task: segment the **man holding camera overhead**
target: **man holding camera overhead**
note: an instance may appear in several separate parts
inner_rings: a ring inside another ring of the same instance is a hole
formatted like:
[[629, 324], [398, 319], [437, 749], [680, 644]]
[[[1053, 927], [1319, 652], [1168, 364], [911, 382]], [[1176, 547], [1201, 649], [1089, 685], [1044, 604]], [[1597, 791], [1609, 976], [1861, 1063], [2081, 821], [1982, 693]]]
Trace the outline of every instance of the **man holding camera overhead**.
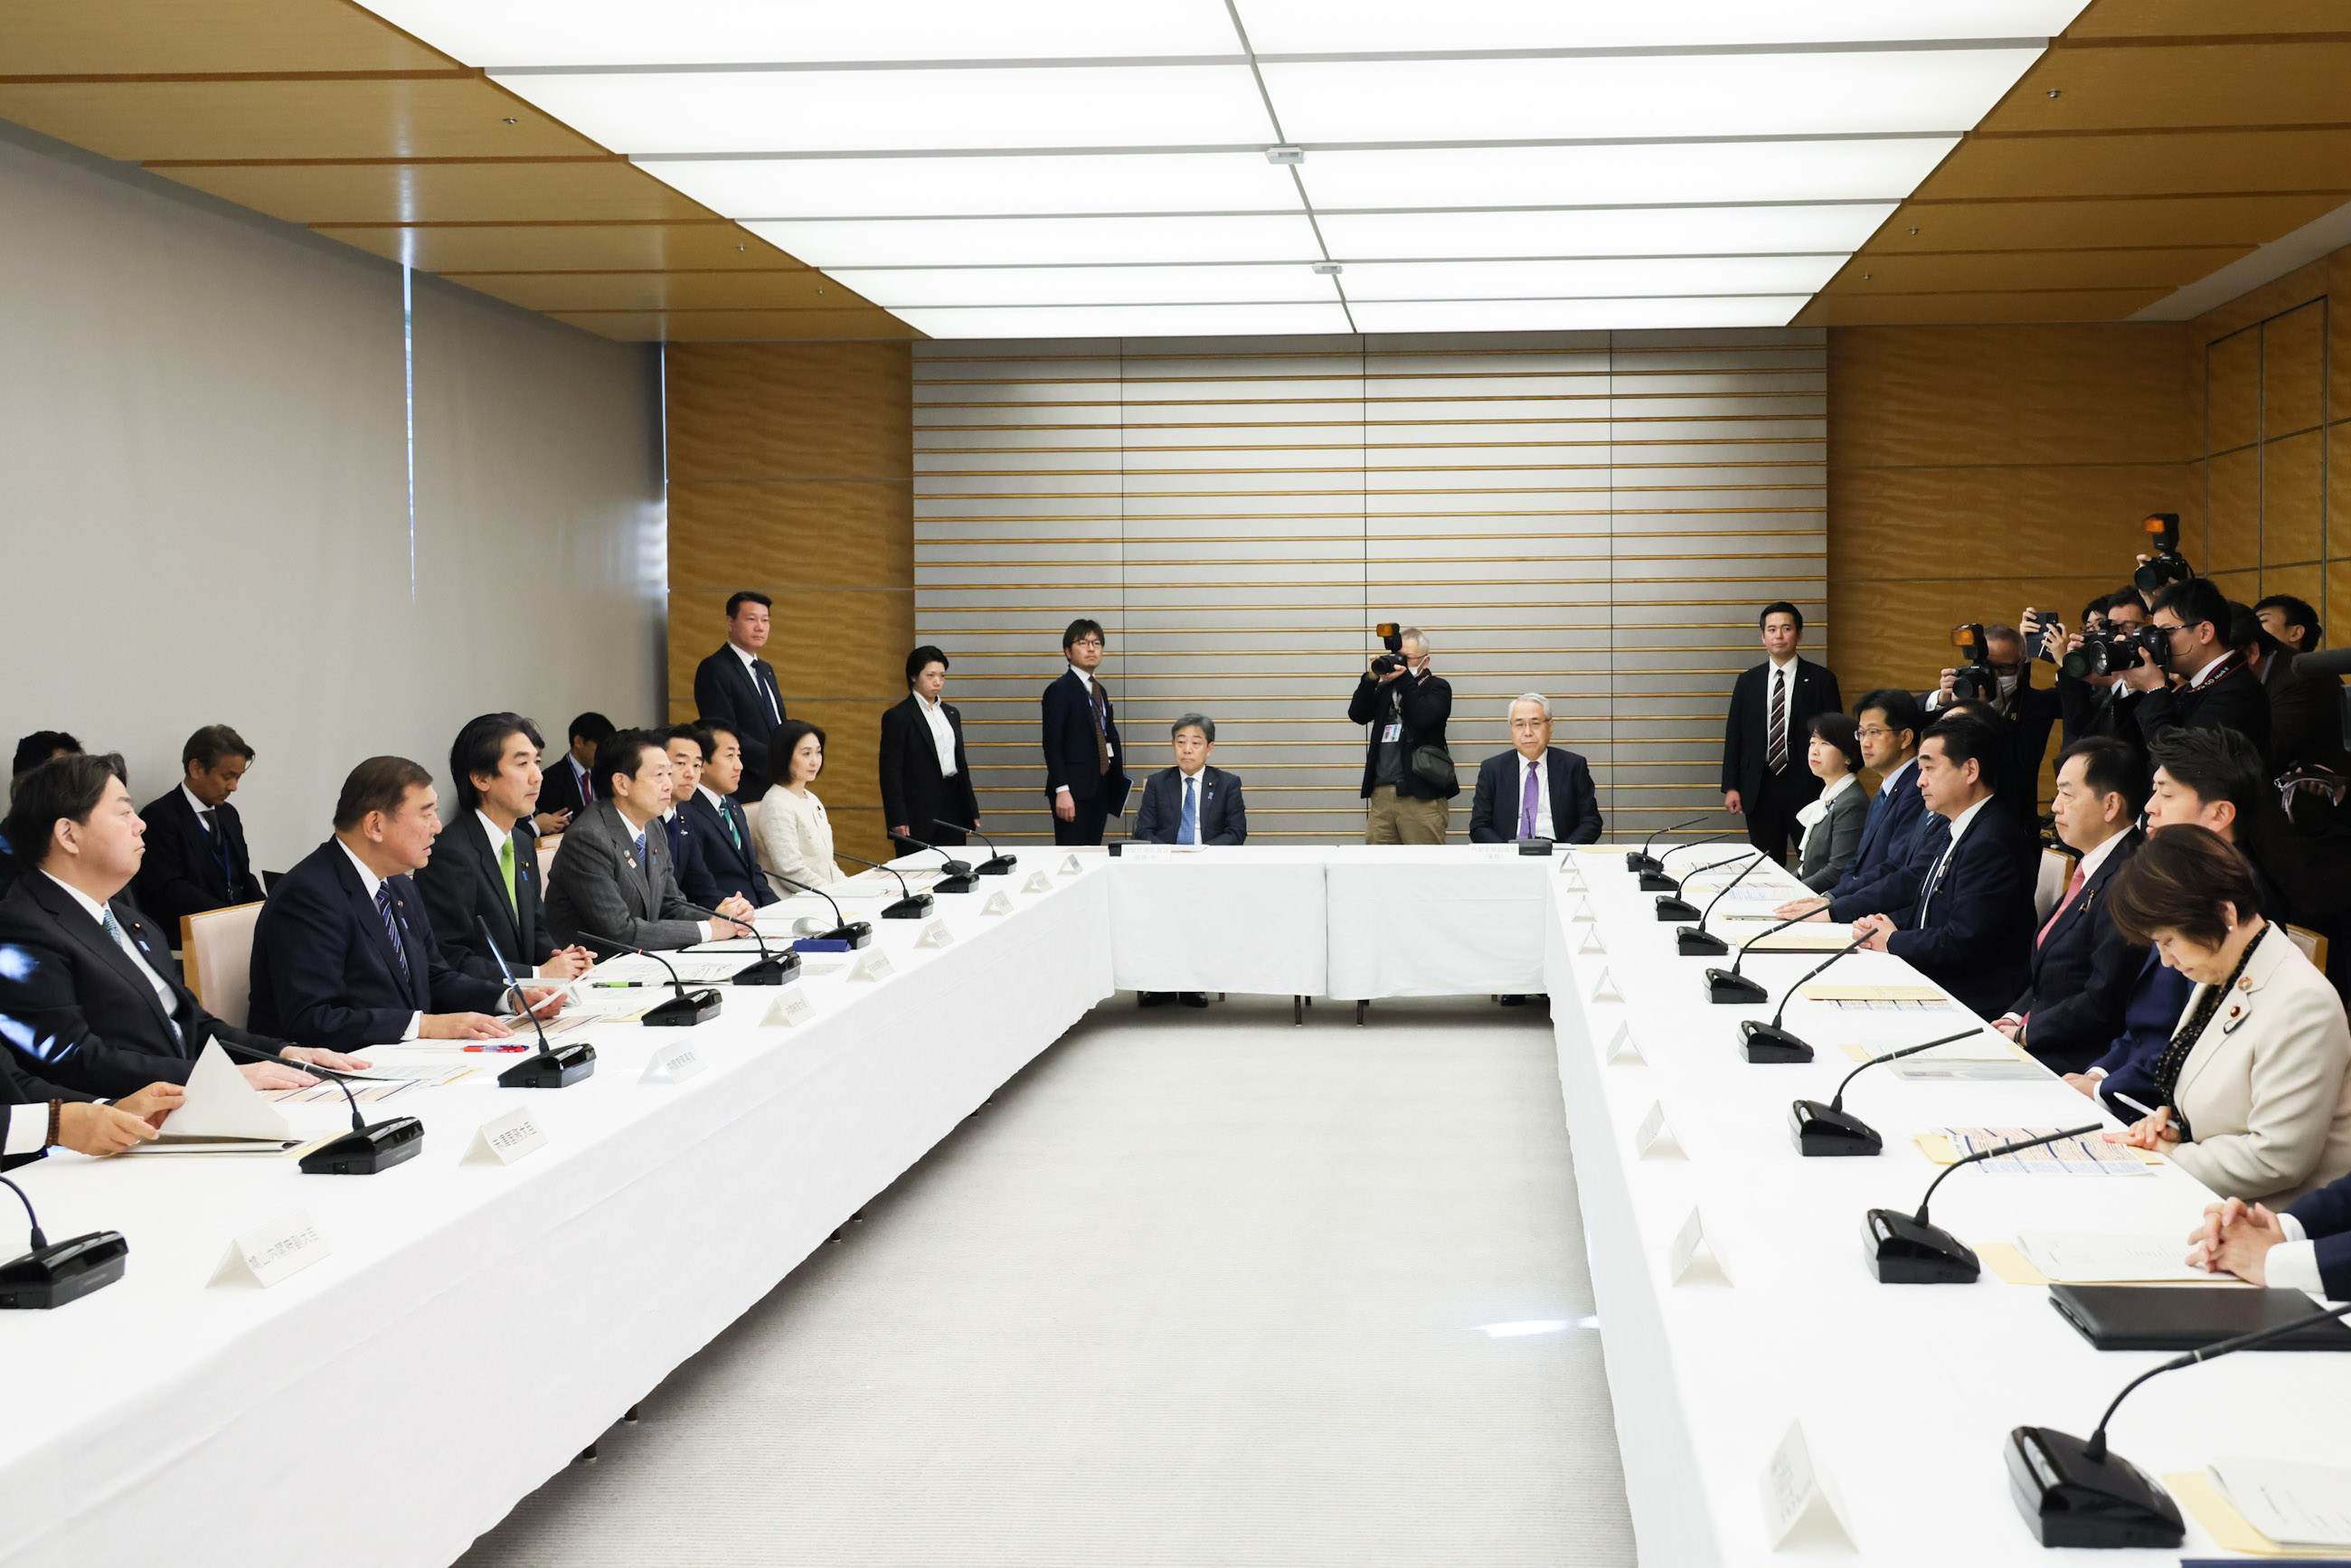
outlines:
[[1999, 794], [2000, 804], [2031, 830], [2037, 820], [2038, 781], [2051, 731], [2057, 726], [2063, 706], [2057, 692], [2032, 685], [2032, 651], [2049, 657], [2045, 631], [2062, 636], [2062, 628], [2028, 607], [2022, 617], [2022, 632], [2005, 624], [1969, 625], [1956, 629], [1952, 641], [1968, 654], [1962, 665], [1942, 670], [1938, 689], [1927, 695], [1923, 705], [1932, 722], [1962, 700], [1983, 701], [2001, 722], [2004, 741], [2001, 775], [2008, 784]]
[[1450, 800], [1461, 788], [1447, 746], [1446, 728], [1452, 699], [1450, 685], [1429, 670], [1429, 647], [1420, 629], [1384, 623], [1376, 628], [1386, 651], [1374, 658], [1350, 700], [1349, 722], [1370, 727], [1361, 794], [1368, 802], [1365, 844], [1443, 844], [1447, 839]]

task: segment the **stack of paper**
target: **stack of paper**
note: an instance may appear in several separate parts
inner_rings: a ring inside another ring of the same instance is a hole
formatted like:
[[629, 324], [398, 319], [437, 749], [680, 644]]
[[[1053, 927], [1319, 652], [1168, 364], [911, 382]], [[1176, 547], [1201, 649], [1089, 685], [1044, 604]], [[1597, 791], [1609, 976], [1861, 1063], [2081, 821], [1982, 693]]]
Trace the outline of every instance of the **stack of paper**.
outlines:
[[2214, 1277], [2182, 1261], [2188, 1245], [2184, 1239], [2164, 1236], [2082, 1232], [2021, 1232], [2016, 1239], [2018, 1248], [2051, 1283], [2122, 1283], [2208, 1281]]
[[2351, 1548], [2351, 1469], [2276, 1459], [2227, 1458], [2213, 1460], [2210, 1469], [2215, 1482], [2249, 1524], [2280, 1546], [2301, 1548]]

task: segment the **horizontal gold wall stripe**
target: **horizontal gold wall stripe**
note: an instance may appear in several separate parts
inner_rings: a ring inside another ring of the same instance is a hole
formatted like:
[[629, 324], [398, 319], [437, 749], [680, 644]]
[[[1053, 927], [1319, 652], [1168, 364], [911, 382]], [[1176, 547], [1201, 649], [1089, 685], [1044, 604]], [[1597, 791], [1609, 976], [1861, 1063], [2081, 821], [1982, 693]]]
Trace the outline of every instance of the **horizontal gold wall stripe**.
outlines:
[[1326, 358], [1357, 360], [1374, 354], [1384, 360], [1534, 357], [1543, 355], [1593, 354], [1634, 357], [1645, 354], [1727, 355], [1765, 353], [1792, 354], [1824, 353], [1826, 341], [1823, 329], [1756, 329], [1773, 335], [1773, 340], [1750, 343], [1710, 340], [1702, 345], [1604, 341], [1573, 345], [1544, 342], [1377, 348], [1249, 349], [1238, 346], [1213, 350], [1153, 350], [1119, 347], [1112, 353], [1044, 353], [1004, 352], [968, 354], [946, 351], [944, 344], [915, 358], [916, 369], [934, 364], [973, 364], [1090, 362], [1115, 360], [1122, 364], [1204, 361], [1234, 361]]
[[[1526, 520], [1552, 517], [1656, 517], [1743, 518], [1747, 517], [1823, 513], [1826, 508], [1811, 507], [1650, 508], [1593, 507], [1589, 508], [1527, 507], [1437, 511], [1395, 510], [1368, 513], [1359, 507], [1326, 512], [1155, 512], [1138, 517], [1124, 517], [1113, 512], [1072, 512], [1065, 514], [1020, 514], [999, 516], [925, 512], [917, 500], [916, 526], [1071, 523], [1152, 526], [1196, 522], [1217, 524], [1260, 520], [1295, 523], [1326, 522], [1354, 525], [1357, 532], [1320, 536], [1333, 538], [1391, 538], [1409, 536], [1374, 531], [1380, 525], [1442, 518], [1493, 518]], [[961, 542], [935, 534], [918, 538], [920, 544]], [[1687, 528], [1676, 531], [1703, 533], [1709, 529]], [[1635, 534], [1618, 534], [1625, 538], [1646, 537]]]
[[[1484, 404], [1570, 404], [1613, 403], [1658, 404], [1680, 402], [1769, 401], [1789, 402], [1811, 401], [1825, 404], [1825, 391], [1779, 391], [1759, 390], [1635, 393], [1593, 392], [1533, 392], [1451, 396], [1443, 398], [1403, 395], [1269, 398], [1252, 399], [1131, 399], [1115, 404], [1125, 409], [1210, 408], [1306, 408], [1343, 404], [1367, 408], [1413, 404], [1441, 404], [1447, 407]], [[920, 417], [926, 411], [961, 411], [1008, 406], [980, 402], [925, 401], [918, 397], [914, 405], [918, 431], [928, 423]], [[1105, 406], [1102, 400], [1070, 399], [1027, 402], [1015, 405], [1020, 412]]]
[[[1656, 533], [1622, 534], [1607, 529], [1546, 530], [1539, 532], [1413, 533], [1281, 535], [1264, 534], [1213, 536], [1189, 532], [1161, 536], [1127, 532], [1116, 535], [1067, 536], [989, 536], [969, 538], [953, 535], [916, 535], [917, 546], [967, 548], [982, 546], [1029, 546], [1117, 547], [1168, 543], [1220, 544], [1405, 544], [1447, 542], [1458, 540], [1485, 542], [1521, 540], [1617, 538], [1628, 541], [1658, 538], [1820, 538], [1818, 528], [1719, 528], [1662, 529]], [[1132, 518], [1129, 523], [1156, 522], [1159, 518]], [[962, 563], [943, 560], [926, 563], [944, 566]]]
[[1204, 429], [1261, 430], [1336, 428], [1412, 429], [1465, 426], [1680, 424], [1740, 425], [1782, 423], [1825, 423], [1825, 413], [1741, 413], [1734, 415], [1688, 413], [1633, 415], [1618, 414], [1553, 415], [1543, 417], [1435, 417], [1341, 420], [1241, 420], [1221, 422], [1026, 423], [959, 423], [915, 421], [915, 432], [935, 431], [1008, 434], [1167, 430], [1195, 432]]
[[[1069, 605], [944, 604], [918, 602], [916, 615], [1016, 613], [1028, 612], [1066, 617], [1071, 612]], [[1751, 606], [1752, 599], [1743, 597], [1664, 600], [1613, 599], [1615, 608], [1713, 607]], [[1440, 609], [1486, 611], [1518, 609], [1561, 609], [1561, 601], [1482, 601], [1447, 603], [1421, 602], [1417, 610]], [[1258, 604], [1225, 606], [1227, 611], [1332, 612], [1338, 608], [1327, 603], [1285, 604]], [[1827, 626], [1825, 615], [1807, 617], [1808, 631]], [[1013, 628], [997, 634], [1027, 635], [1032, 632]], [[1153, 606], [1131, 607], [1127, 613], [1147, 612]], [[1636, 629], [1627, 622], [1617, 622], [1618, 629]], [[1118, 629], [1106, 620], [1103, 624], [1114, 632]], [[1092, 618], [1102, 621], [1102, 614], [1097, 613]]]
[[[1203, 452], [1236, 452], [1335, 451], [1383, 453], [1430, 450], [1539, 450], [1661, 446], [1796, 445], [1824, 446], [1823, 438], [1794, 436], [1750, 436], [1746, 437], [1684, 437], [1672, 440], [1621, 441], [1609, 439], [1517, 441], [1336, 442], [1265, 443], [1237, 449], [1228, 443], [1210, 444], [1134, 444], [1053, 446], [1011, 442], [998, 445], [966, 444], [913, 447], [915, 455], [1134, 455]], [[1819, 466], [1818, 463], [1785, 459], [1785, 465]], [[1752, 465], [1774, 465], [1783, 461], [1757, 459]], [[1025, 434], [1029, 427], [987, 427], [1014, 429]]]
[[[1035, 467], [981, 469], [932, 467], [916, 474], [914, 483], [999, 477], [1034, 480], [1067, 477], [1092, 477], [1112, 470], [1131, 477], [1156, 478], [1242, 475], [1357, 474], [1366, 476], [1449, 473], [1598, 473], [1636, 475], [1651, 472], [1777, 468], [1821, 471], [1818, 462], [1663, 462], [1634, 465], [1621, 462], [1510, 464], [1385, 465], [1374, 467], [1359, 463], [1315, 466], [1258, 465], [1205, 466], [1055, 468]], [[1611, 488], [1645, 488], [1649, 486], [1630, 480]], [[1801, 487], [1822, 488], [1824, 482], [1817, 480]]]
[[[1626, 374], [1605, 364], [1607, 350], [1598, 350], [1604, 362], [1592, 368], [1502, 369], [1489, 371], [1418, 371], [1392, 374], [1342, 367], [1321, 372], [1242, 373], [1194, 376], [1160, 375], [927, 377], [918, 383], [925, 386], [998, 387], [1165, 384], [1196, 382], [1207, 383], [1272, 383], [1315, 381], [1378, 381], [1456, 382], [1550, 379], [1606, 380]], [[1777, 367], [1646, 369], [1634, 373], [1645, 380], [1700, 376], [1826, 376], [1825, 353], [1817, 365]], [[925, 357], [925, 365], [944, 362]]]
[[[1182, 647], [1138, 648], [1129, 640], [1118, 652], [1125, 656], [1178, 656], [1191, 658], [1289, 659], [1314, 657], [1361, 661], [1370, 650], [1365, 647], [1331, 647], [1236, 650]], [[1593, 642], [1575, 644], [1515, 645], [1509, 649], [1493, 651], [1513, 657], [1552, 653], [1595, 658], [1606, 657], [1605, 626], [1594, 626]], [[1024, 650], [968, 649], [953, 653], [953, 667], [980, 660], [1034, 659], [1049, 656]], [[1617, 650], [1617, 656], [1681, 653], [1722, 654], [1732, 652], [1713, 644], [1659, 645], [1645, 646], [1635, 651]], [[1484, 650], [1468, 647], [1446, 652], [1445, 663], [1478, 657]], [[1555, 632], [1565, 629], [1552, 623], [1540, 630]]]

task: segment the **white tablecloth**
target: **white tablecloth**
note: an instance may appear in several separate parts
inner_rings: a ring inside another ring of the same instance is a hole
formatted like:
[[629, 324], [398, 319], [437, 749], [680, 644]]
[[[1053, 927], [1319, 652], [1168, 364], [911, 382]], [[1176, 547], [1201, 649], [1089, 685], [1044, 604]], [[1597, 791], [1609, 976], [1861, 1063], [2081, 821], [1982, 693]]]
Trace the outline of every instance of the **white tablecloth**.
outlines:
[[1313, 847], [1211, 848], [1170, 852], [1155, 846], [1127, 846], [1110, 885], [1114, 983], [1119, 988], [1158, 991], [1207, 990], [1313, 997], [1326, 995], [1325, 862], [1332, 851]]
[[1557, 875], [1562, 857], [1521, 856], [1510, 846], [1351, 846], [1326, 851], [1330, 995], [1342, 999], [1542, 992], [1547, 881]]

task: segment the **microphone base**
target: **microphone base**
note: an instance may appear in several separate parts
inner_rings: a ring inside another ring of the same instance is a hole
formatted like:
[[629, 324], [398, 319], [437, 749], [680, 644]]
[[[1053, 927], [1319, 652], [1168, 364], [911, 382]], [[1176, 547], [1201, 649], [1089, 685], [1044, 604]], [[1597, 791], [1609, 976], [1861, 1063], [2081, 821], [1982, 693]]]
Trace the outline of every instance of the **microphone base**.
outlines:
[[1522, 856], [1548, 857], [1553, 853], [1554, 841], [1548, 838], [1536, 837], [1515, 840], [1519, 854]]
[[1656, 919], [1662, 923], [1677, 921], [1694, 921], [1701, 918], [1702, 912], [1698, 905], [1677, 896], [1665, 895], [1655, 900]]
[[1814, 1060], [1814, 1051], [1808, 1042], [1780, 1027], [1748, 1020], [1741, 1024], [1742, 1045], [1748, 1061], [1756, 1064], [1787, 1064], [1808, 1063]]
[[1729, 953], [1729, 944], [1725, 939], [1692, 927], [1684, 927], [1677, 932], [1677, 947], [1680, 956], [1719, 956]]
[[2044, 1547], [2177, 1549], [2184, 1542], [2184, 1523], [2177, 1504], [2152, 1479], [2110, 1450], [2096, 1459], [2088, 1456], [2086, 1440], [2047, 1427], [2021, 1427], [2012, 1430], [2003, 1449], [2012, 1499], [2026, 1523]]
[[1635, 852], [1626, 853], [1625, 860], [1626, 870], [1631, 873], [1657, 873], [1663, 870], [1662, 863], [1657, 858], [1645, 852]]
[[[795, 953], [808, 951], [835, 951], [853, 949], [870, 946], [872, 940], [872, 930], [870, 922], [858, 921], [846, 923], [813, 936], [796, 939], [793, 945]], [[822, 946], [809, 946], [811, 942]]]
[[1740, 974], [1714, 967], [1708, 967], [1705, 977], [1711, 1002], [1718, 1005], [1760, 1005], [1769, 1001], [1769, 993], [1760, 983]]
[[523, 1089], [561, 1089], [592, 1075], [597, 1059], [593, 1045], [579, 1042], [560, 1046], [527, 1057], [500, 1073], [498, 1081], [502, 1087]]
[[886, 920], [922, 920], [929, 917], [933, 912], [933, 901], [931, 895], [926, 893], [905, 896], [884, 907], [880, 916]]
[[127, 1242], [119, 1232], [99, 1230], [42, 1246], [0, 1266], [0, 1310], [49, 1310], [85, 1296], [123, 1278], [127, 1259]]
[[302, 1156], [298, 1165], [305, 1174], [369, 1176], [408, 1161], [422, 1152], [424, 1130], [421, 1122], [413, 1117], [397, 1117], [351, 1130]]
[[706, 988], [671, 998], [647, 1009], [641, 1021], [646, 1027], [693, 1027], [718, 1016], [723, 1009], [723, 997], [717, 989]]
[[986, 876], [998, 876], [1010, 874], [1019, 862], [1017, 855], [998, 853], [977, 867], [977, 874]]
[[963, 874], [950, 874], [945, 877], [934, 886], [933, 893], [939, 894], [967, 894], [977, 890], [977, 874], [967, 869]]
[[1647, 893], [1663, 893], [1677, 894], [1680, 891], [1680, 883], [1659, 870], [1642, 873], [1640, 876], [1640, 891]]
[[799, 977], [802, 967], [797, 953], [786, 952], [763, 957], [731, 977], [730, 983], [737, 986], [770, 987], [780, 986]]
[[1791, 1126], [1801, 1155], [1805, 1157], [1874, 1156], [1882, 1154], [1882, 1136], [1874, 1129], [1848, 1113], [1816, 1101], [1798, 1099], [1792, 1107]]
[[1865, 1240], [1874, 1275], [1883, 1284], [1969, 1284], [1980, 1279], [1980, 1264], [1976, 1253], [1948, 1232], [1897, 1211], [1877, 1208], [1869, 1211], [1865, 1221]]

